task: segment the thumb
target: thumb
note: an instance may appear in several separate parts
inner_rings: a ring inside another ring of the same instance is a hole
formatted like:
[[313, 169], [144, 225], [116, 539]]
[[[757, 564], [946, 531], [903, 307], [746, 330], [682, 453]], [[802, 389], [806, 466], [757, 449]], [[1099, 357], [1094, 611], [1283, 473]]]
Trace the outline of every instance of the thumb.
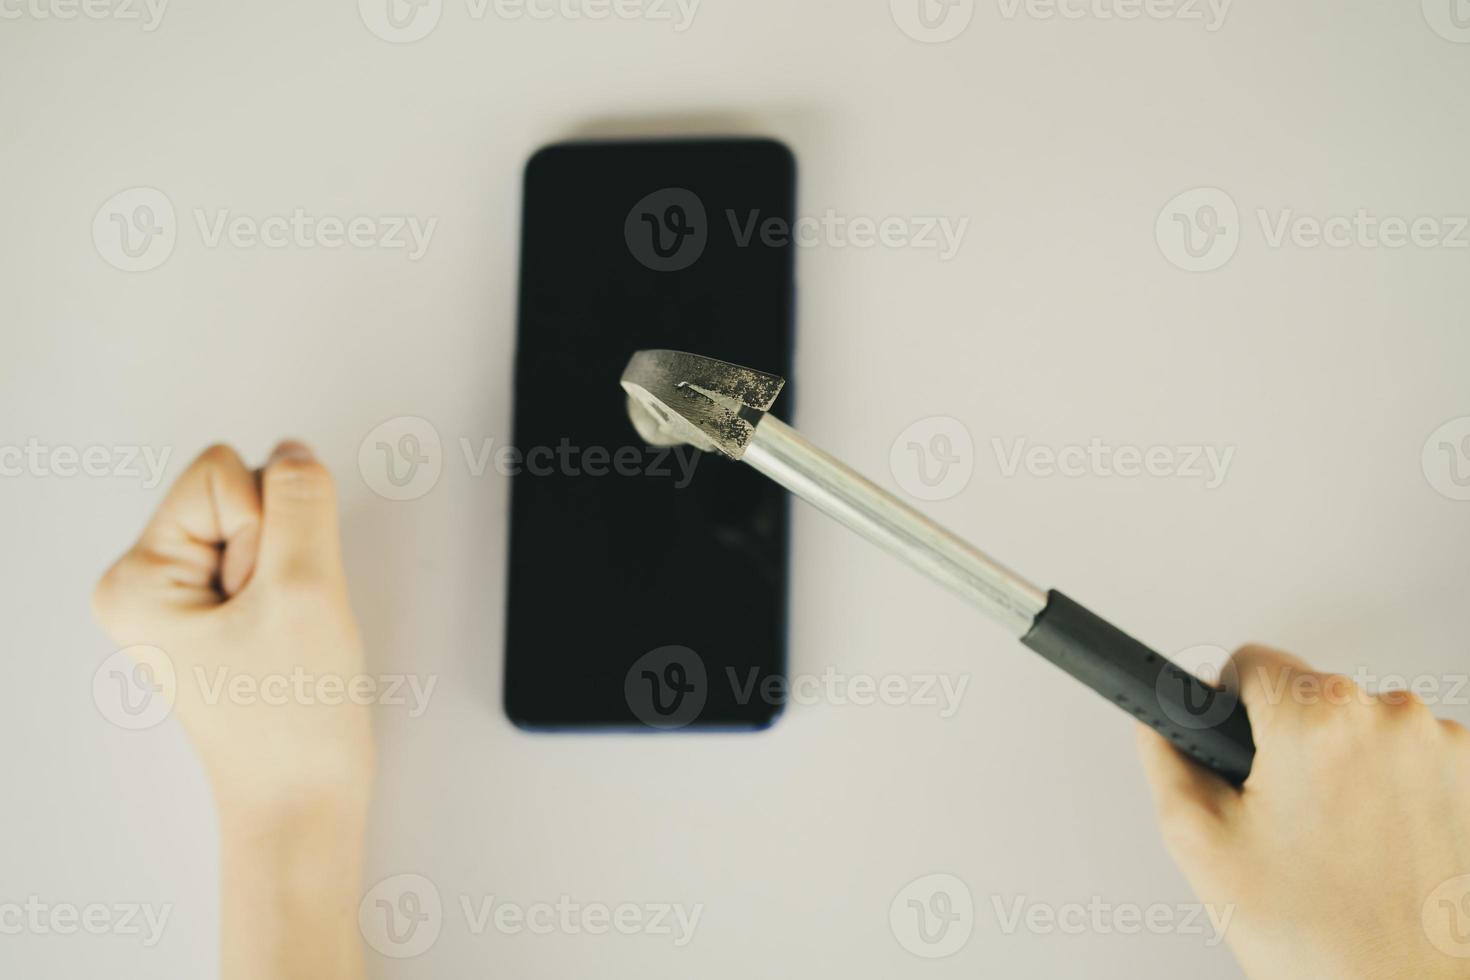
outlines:
[[330, 473], [305, 444], [286, 440], [276, 447], [261, 474], [262, 514], [257, 575], [266, 579], [317, 583], [338, 582], [342, 576], [336, 493]]

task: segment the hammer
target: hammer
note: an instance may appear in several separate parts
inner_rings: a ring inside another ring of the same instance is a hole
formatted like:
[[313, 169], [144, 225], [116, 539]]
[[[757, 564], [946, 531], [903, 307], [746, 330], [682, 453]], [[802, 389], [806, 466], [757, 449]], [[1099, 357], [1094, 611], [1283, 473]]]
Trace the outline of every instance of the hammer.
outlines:
[[1164, 735], [1180, 751], [1235, 785], [1245, 782], [1255, 754], [1250, 722], [1236, 694], [1207, 684], [1056, 590], [1043, 591], [812, 444], [768, 412], [784, 386], [784, 378], [702, 356], [670, 349], [634, 352], [621, 378], [630, 417], [641, 437], [652, 445], [688, 445], [745, 463], [979, 608], [1018, 637], [1023, 644]]

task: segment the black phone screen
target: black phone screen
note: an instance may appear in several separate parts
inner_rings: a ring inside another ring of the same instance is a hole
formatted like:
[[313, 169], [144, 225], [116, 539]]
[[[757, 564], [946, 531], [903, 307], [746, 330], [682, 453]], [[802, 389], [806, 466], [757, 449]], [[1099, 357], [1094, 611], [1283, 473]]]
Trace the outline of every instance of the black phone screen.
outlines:
[[[563, 143], [541, 149], [525, 171], [513, 438], [520, 465], [512, 467], [504, 704], [512, 721], [527, 728], [758, 728], [776, 718], [785, 666], [788, 508], [784, 491], [746, 465], [684, 447], [646, 447], [629, 422], [619, 378], [632, 352], [648, 348], [677, 348], [789, 377], [792, 356], [794, 159], [781, 143], [758, 139]], [[789, 383], [773, 413], [785, 419], [793, 402]]]

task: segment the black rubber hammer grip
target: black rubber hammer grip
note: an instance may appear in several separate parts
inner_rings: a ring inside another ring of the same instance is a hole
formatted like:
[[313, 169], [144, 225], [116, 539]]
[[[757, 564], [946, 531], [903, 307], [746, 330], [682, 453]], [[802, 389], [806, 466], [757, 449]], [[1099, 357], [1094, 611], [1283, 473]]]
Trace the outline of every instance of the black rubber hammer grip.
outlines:
[[1236, 694], [1212, 687], [1055, 590], [1050, 590], [1046, 607], [1038, 614], [1031, 629], [1021, 638], [1023, 643], [1168, 738], [1177, 749], [1238, 786], [1249, 776], [1255, 751], [1249, 719]]

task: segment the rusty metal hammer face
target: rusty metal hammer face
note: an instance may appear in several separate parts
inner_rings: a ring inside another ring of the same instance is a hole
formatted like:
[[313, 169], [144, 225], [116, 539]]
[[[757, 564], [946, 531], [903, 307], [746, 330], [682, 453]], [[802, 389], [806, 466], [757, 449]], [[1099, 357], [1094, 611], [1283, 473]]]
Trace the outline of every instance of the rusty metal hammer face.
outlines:
[[733, 459], [741, 459], [764, 413], [768, 411], [785, 384], [784, 378], [706, 357], [672, 350], [647, 350], [634, 353], [621, 377], [621, 385], [628, 394], [630, 418], [645, 441], [655, 445], [689, 444], [706, 451], [717, 451]]

